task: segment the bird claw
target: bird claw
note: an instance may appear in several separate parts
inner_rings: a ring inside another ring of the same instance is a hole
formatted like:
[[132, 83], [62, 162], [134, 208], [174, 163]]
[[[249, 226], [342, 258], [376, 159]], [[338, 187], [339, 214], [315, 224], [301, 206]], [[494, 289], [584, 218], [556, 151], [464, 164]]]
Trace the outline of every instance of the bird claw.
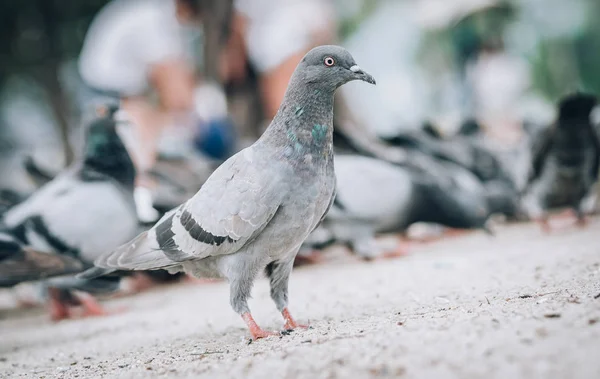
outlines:
[[271, 336], [277, 336], [281, 333], [266, 331], [259, 327], [249, 312], [242, 314], [242, 317], [248, 327], [253, 340], [255, 340], [263, 338], [267, 338]]
[[66, 319], [93, 317], [110, 315], [110, 314], [122, 312], [125, 310], [124, 308], [116, 311], [107, 312], [93, 296], [86, 293], [77, 292], [73, 294], [83, 309], [81, 313], [74, 312], [74, 307], [64, 303], [56, 296], [50, 296], [49, 308], [50, 316], [52, 321], [58, 321]]
[[300, 324], [297, 323], [292, 317], [288, 309], [284, 308], [282, 312], [285, 322], [284, 327], [284, 331], [292, 331], [299, 328], [300, 329], [308, 329], [309, 327], [308, 325]]
[[317, 250], [313, 250], [310, 254], [301, 255], [297, 255], [295, 259], [294, 266], [310, 265], [319, 264], [323, 262], [324, 260], [323, 256], [321, 252]]
[[385, 259], [397, 258], [402, 257], [409, 255], [409, 250], [407, 247], [403, 246], [398, 246], [396, 249], [389, 251], [383, 253], [381, 257]]
[[284, 326], [284, 330], [281, 332], [287, 332], [287, 334], [286, 335], [293, 331], [297, 329], [309, 329], [310, 327], [309, 325], [301, 324], [291, 324], [287, 322], [286, 322]]
[[282, 334], [278, 332], [267, 331], [259, 328], [257, 329], [259, 330], [251, 330], [252, 340], [257, 340], [263, 338], [267, 338], [271, 336], [279, 336]]
[[108, 312], [104, 310], [100, 304], [93, 296], [86, 293], [76, 293], [75, 295], [77, 299], [80, 303], [83, 308], [83, 312], [80, 317], [89, 317], [104, 316], [108, 314]]
[[51, 320], [56, 322], [62, 320], [71, 318], [71, 312], [68, 306], [59, 301], [55, 299], [51, 298], [49, 302], [49, 311]]
[[542, 232], [547, 233], [551, 233], [552, 231], [552, 229], [547, 218], [541, 218], [535, 221], [541, 226]]
[[588, 226], [589, 220], [585, 215], [582, 216], [578, 215], [577, 218], [576, 225], [581, 228], [584, 228]]

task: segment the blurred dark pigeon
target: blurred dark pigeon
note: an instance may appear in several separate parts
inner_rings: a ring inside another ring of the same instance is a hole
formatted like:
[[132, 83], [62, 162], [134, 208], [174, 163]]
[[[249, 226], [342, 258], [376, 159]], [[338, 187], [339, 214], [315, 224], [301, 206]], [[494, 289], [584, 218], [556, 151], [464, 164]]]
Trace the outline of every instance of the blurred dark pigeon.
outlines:
[[34, 250], [15, 240], [12, 236], [0, 232], [0, 287], [11, 287], [22, 282], [38, 280], [60, 275], [80, 273], [84, 268], [82, 262], [75, 258], [59, 254], [51, 254]]
[[600, 136], [591, 118], [592, 112], [597, 105], [597, 99], [593, 94], [575, 93], [563, 98], [558, 105], [558, 118], [552, 126], [538, 130], [533, 140], [531, 170], [523, 201], [523, 207], [530, 218], [539, 221], [545, 230], [550, 230], [547, 221], [548, 211], [564, 208], [574, 209], [579, 225], [585, 224], [585, 215], [591, 212], [589, 198], [596, 195], [592, 189], [598, 179], [600, 156]]
[[472, 152], [462, 144], [457, 143], [454, 141], [449, 141], [441, 138], [430, 130], [429, 131], [416, 129], [418, 130], [409, 130], [401, 132], [394, 136], [390, 136], [383, 138], [384, 142], [393, 146], [407, 150], [412, 157], [414, 151], [418, 151], [431, 157], [441, 160], [452, 162], [460, 165], [470, 170], [474, 170], [474, 162]]
[[[439, 171], [435, 173], [424, 172], [409, 166], [395, 165], [385, 161], [358, 155], [337, 155], [335, 161], [335, 168], [337, 183], [337, 194], [331, 209], [320, 226], [308, 238], [303, 246], [303, 253], [307, 253], [310, 249], [321, 249], [332, 243], [342, 243], [348, 245], [354, 253], [363, 258], [370, 259], [381, 256], [392, 256], [401, 255], [406, 252], [399, 246], [393, 251], [386, 251], [378, 246], [374, 238], [376, 233], [404, 232], [413, 224], [418, 222], [435, 223], [453, 228], [468, 229], [480, 228], [487, 229], [486, 222], [489, 215], [484, 188], [475, 176], [460, 166], [447, 162], [439, 162]], [[438, 178], [444, 174], [449, 178], [443, 181]]]
[[27, 156], [24, 162], [24, 166], [26, 171], [34, 183], [39, 187], [40, 187], [51, 181], [58, 173], [58, 172], [55, 173], [49, 172], [41, 167], [39, 165], [32, 156]]
[[271, 283], [271, 295], [284, 318], [286, 330], [299, 327], [288, 311], [288, 281], [296, 255], [303, 241], [320, 222], [333, 202], [335, 187], [332, 144], [334, 91], [351, 80], [360, 80], [375, 84], [373, 77], [361, 70], [352, 57], [345, 49], [335, 46], [320, 46], [309, 51], [298, 65], [290, 80], [283, 102], [270, 125], [257, 142], [232, 156], [213, 173], [194, 197], [168, 213], [151, 229], [114, 251], [103, 255], [95, 263], [96, 267], [79, 275], [83, 278], [97, 277], [117, 270], [146, 270], [167, 268], [172, 272], [183, 270], [198, 277], [225, 277], [230, 281], [230, 305], [245, 321], [254, 339], [266, 337], [272, 334], [261, 329], [252, 318], [247, 302], [255, 278], [259, 271], [265, 269]]
[[474, 120], [466, 120], [461, 126], [457, 134], [448, 138], [443, 138], [432, 123], [425, 123], [421, 129], [405, 131], [383, 139], [386, 143], [409, 150], [410, 152], [419, 151], [440, 160], [452, 162], [472, 171], [482, 182], [499, 179], [504, 180], [510, 179], [495, 154], [481, 142], [482, 131], [480, 125]]
[[[93, 120], [89, 127], [83, 159], [57, 176], [24, 201], [6, 212], [2, 220], [2, 247], [11, 251], [2, 252], [3, 256], [12, 257], [24, 254], [24, 258], [16, 261], [22, 263], [22, 270], [32, 269], [31, 259], [41, 262], [39, 266], [44, 272], [39, 273], [40, 277], [60, 274], [61, 260], [64, 274], [74, 271], [72, 260], [79, 261], [83, 269], [85, 265], [90, 266], [99, 255], [122, 244], [134, 236], [138, 229], [138, 224], [133, 197], [135, 169], [126, 149], [118, 135], [116, 122], [114, 118], [117, 107], [102, 108], [103, 114]], [[79, 279], [67, 275], [46, 280], [43, 284], [49, 288], [51, 316], [55, 319], [70, 317], [69, 305], [83, 305], [88, 314], [98, 314], [103, 312], [93, 297], [72, 291], [77, 290], [89, 293], [100, 293], [117, 289], [119, 282], [119, 277], [90, 280]], [[0, 264], [10, 263], [10, 269], [19, 272], [14, 259]], [[46, 261], [42, 263], [37, 253], [48, 254]], [[29, 273], [30, 278], [35, 279], [35, 274]]]
[[25, 200], [26, 196], [17, 192], [13, 190], [7, 189], [0, 189], [0, 219], [4, 213], [19, 203]]
[[512, 151], [499, 151], [495, 149], [488, 143], [481, 126], [475, 119], [467, 119], [461, 125], [457, 134], [450, 139], [471, 153], [472, 163], [469, 169], [480, 179], [486, 191], [489, 209], [492, 214], [501, 214], [513, 220], [520, 217], [519, 198], [519, 192], [516, 181], [511, 174], [511, 168], [507, 165], [520, 164], [514, 160], [522, 158]]
[[476, 120], [468, 119], [463, 122], [455, 135], [445, 138], [432, 123], [428, 122], [424, 124], [420, 130], [405, 131], [384, 139], [386, 143], [409, 152], [411, 158], [418, 158], [420, 167], [431, 172], [435, 172], [437, 168], [422, 164], [428, 161], [423, 159], [423, 155], [434, 158], [438, 161], [452, 163], [472, 172], [486, 189], [489, 211], [494, 214], [502, 214], [511, 218], [516, 218], [519, 213], [519, 194], [515, 181], [506, 166], [503, 157], [484, 143], [482, 128]]

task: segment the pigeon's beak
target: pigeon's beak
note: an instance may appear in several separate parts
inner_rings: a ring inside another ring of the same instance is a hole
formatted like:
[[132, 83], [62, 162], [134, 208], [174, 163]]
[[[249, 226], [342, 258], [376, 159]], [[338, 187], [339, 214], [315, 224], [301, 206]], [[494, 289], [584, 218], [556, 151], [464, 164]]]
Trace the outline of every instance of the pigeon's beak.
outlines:
[[375, 79], [371, 75], [364, 71], [357, 65], [352, 65], [354, 66], [350, 67], [350, 71], [352, 72], [355, 79], [364, 81], [374, 85], [376, 85], [376, 83]]

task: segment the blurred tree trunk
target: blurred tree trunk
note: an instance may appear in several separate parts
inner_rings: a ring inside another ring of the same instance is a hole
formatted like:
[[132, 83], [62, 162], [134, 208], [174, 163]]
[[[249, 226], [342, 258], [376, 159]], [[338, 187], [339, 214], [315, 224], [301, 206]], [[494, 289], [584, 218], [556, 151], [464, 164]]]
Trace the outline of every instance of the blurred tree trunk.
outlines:
[[59, 77], [60, 66], [69, 59], [78, 56], [88, 25], [96, 14], [109, 0], [89, 0], [76, 2], [40, 0], [20, 1], [0, 1], [0, 50], [0, 79], [6, 79], [13, 75], [31, 75], [47, 92], [50, 106], [61, 137], [67, 164], [71, 163], [74, 157], [73, 151], [69, 138], [70, 105]]
[[226, 43], [229, 33], [233, 9], [233, 0], [196, 0], [199, 1], [203, 16], [204, 32], [205, 39], [204, 48], [204, 77], [208, 80], [221, 84], [221, 79], [219, 73], [220, 58], [222, 46]]
[[68, 116], [70, 107], [62, 85], [59, 80], [59, 65], [50, 63], [44, 67], [34, 71], [34, 76], [48, 93], [49, 104], [51, 108], [58, 127], [58, 131], [63, 145], [63, 149], [65, 157], [65, 165], [72, 163], [74, 159], [74, 152], [70, 142], [70, 135], [69, 118]]
[[52, 3], [52, 2], [39, 2], [38, 14], [39, 20], [38, 26], [42, 31], [42, 36], [39, 41], [46, 45], [46, 59], [42, 64], [33, 70], [34, 74], [39, 82], [47, 91], [50, 105], [54, 115], [58, 128], [58, 132], [62, 141], [65, 158], [65, 165], [67, 166], [71, 164], [74, 158], [73, 148], [70, 143], [68, 115], [69, 111], [68, 102], [65, 97], [64, 90], [59, 78], [59, 71], [61, 62], [66, 58], [62, 48], [60, 19], [55, 15], [62, 10]]

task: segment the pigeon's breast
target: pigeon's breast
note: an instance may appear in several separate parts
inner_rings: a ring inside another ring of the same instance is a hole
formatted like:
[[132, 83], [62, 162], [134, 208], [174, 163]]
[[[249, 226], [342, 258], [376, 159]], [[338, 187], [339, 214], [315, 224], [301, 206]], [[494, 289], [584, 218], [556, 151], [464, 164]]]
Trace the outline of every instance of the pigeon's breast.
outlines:
[[314, 170], [312, 176], [298, 175], [293, 176], [289, 183], [288, 194], [276, 214], [260, 237], [261, 242], [259, 245], [266, 247], [272, 259], [280, 259], [288, 253], [295, 253], [297, 249], [319, 222], [326, 210], [333, 195], [335, 183], [332, 163]]

